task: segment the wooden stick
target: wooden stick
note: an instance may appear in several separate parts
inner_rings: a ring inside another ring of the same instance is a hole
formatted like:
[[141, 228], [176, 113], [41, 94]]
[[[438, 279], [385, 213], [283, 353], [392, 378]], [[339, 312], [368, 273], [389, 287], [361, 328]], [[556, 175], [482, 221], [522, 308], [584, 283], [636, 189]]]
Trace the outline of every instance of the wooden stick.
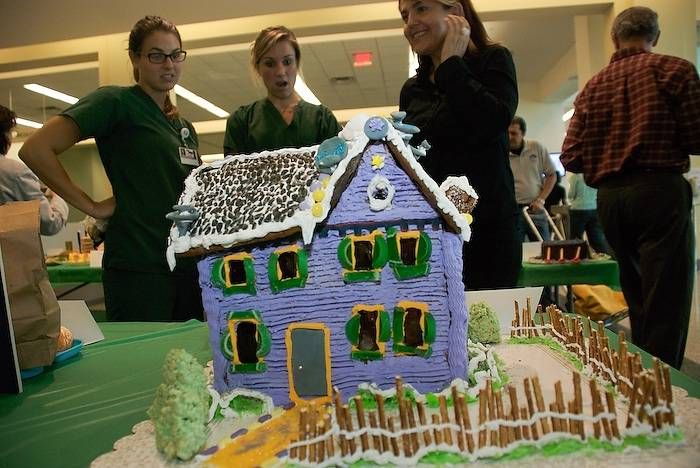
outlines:
[[404, 400], [405, 409], [408, 419], [408, 426], [413, 432], [408, 436], [411, 441], [413, 452], [414, 454], [418, 451], [419, 447], [419, 440], [418, 436], [415, 417], [414, 415], [412, 402], [409, 400]]
[[483, 448], [486, 444], [486, 429], [482, 427], [486, 423], [487, 398], [486, 391], [482, 389], [479, 393], [479, 425], [480, 429], [479, 434], [479, 448]]
[[[316, 437], [316, 421], [315, 412], [312, 408], [309, 413], [309, 418], [307, 421], [306, 431], [308, 435], [308, 439], [312, 439]], [[317, 461], [316, 452], [316, 444], [312, 443], [308, 443], [308, 458], [309, 462], [314, 463]]]
[[636, 407], [636, 403], [640, 392], [641, 376], [635, 376], [633, 382], [633, 387], [631, 393], [630, 400], [628, 408], [628, 418], [626, 424], [626, 428], [630, 428], [632, 425]]
[[595, 419], [602, 412], [600, 397], [595, 379], [591, 378], [589, 381], [590, 392], [592, 401], [592, 415], [594, 419], [593, 425], [594, 431], [594, 435], [595, 439], [600, 439], [601, 432], [600, 423]]
[[[449, 424], [450, 422], [449, 415], [447, 410], [446, 399], [444, 395], [439, 395], [439, 408], [440, 412], [441, 420], [443, 424]], [[450, 429], [446, 427], [443, 430], [444, 438], [446, 445], [452, 445], [453, 443], [452, 435]]]
[[[422, 402], [417, 402], [417, 407], [418, 411], [419, 421], [422, 427], [424, 427], [428, 425], [426, 417], [425, 408]], [[426, 447], [431, 445], [432, 439], [431, 441], [430, 429], [423, 431], [424, 444]]]
[[368, 416], [369, 416], [369, 424], [373, 432], [372, 437], [372, 447], [380, 453], [384, 452], [383, 451], [382, 444], [380, 436], [375, 434], [374, 431], [378, 426], [378, 418], [376, 412], [370, 412]]
[[[438, 428], [434, 429], [434, 433], [435, 443], [438, 445], [442, 444], [443, 439], [442, 438], [442, 433]], [[440, 424], [440, 419], [438, 415], [433, 413], [432, 418], [432, 422], [434, 426], [439, 426]]]
[[[528, 425], [524, 424], [522, 426], [522, 431], [523, 439], [528, 440], [530, 440], [530, 430]], [[521, 408], [520, 409], [520, 416], [521, 420], [525, 421], [525, 420], [529, 419], [529, 412], [527, 407], [523, 407]], [[533, 428], [537, 426], [533, 424]]]
[[[301, 407], [299, 414], [299, 427], [300, 425], [299, 433], [299, 437], [300, 443], [304, 441], [308, 438], [307, 431], [308, 407]], [[299, 447], [299, 460], [306, 460], [307, 454], [307, 448], [305, 444], [304, 444]]]
[[[336, 414], [336, 420], [339, 427], [341, 431], [347, 429], [344, 416], [343, 407], [341, 396], [339, 391], [336, 386], [334, 389], [335, 403], [334, 405]], [[348, 443], [345, 436], [341, 433], [339, 436], [339, 443], [341, 452], [341, 456], [344, 457], [348, 454]]]
[[[510, 403], [510, 414], [513, 421], [518, 421], [520, 416], [519, 411], [519, 406], [517, 398], [517, 393], [515, 388], [513, 385], [509, 385], [508, 388]], [[513, 428], [513, 436], [514, 440], [522, 440], [522, 430], [520, 426], [516, 426], [518, 427]]]
[[394, 420], [392, 416], [387, 419], [387, 427], [389, 431], [393, 434], [390, 438], [390, 440], [392, 451], [395, 457], [399, 457], [399, 448], [398, 444], [397, 437], [394, 432]]
[[667, 415], [667, 422], [671, 425], [675, 425], [675, 417], [673, 407], [672, 405], [673, 401], [673, 396], [671, 384], [670, 374], [670, 370], [668, 365], [663, 365], [664, 385], [664, 390], [666, 405], [669, 411], [666, 415]]
[[[658, 395], [659, 395], [657, 388], [658, 382], [653, 382], [655, 383], [652, 387], [651, 398], [653, 405], [654, 410], [659, 407], [659, 399]], [[661, 428], [663, 424], [662, 413], [658, 412], [655, 412], [654, 417], [655, 424], [654, 427], [656, 431]]]
[[[533, 400], [531, 392], [530, 383], [530, 378], [525, 378], [523, 382], [526, 396], [529, 418], [533, 418], [536, 412], [534, 407]], [[537, 440], [539, 439], [537, 427], [537, 420], [534, 420], [531, 426], [532, 434], [532, 439]]]
[[[358, 426], [359, 431], [367, 427], [366, 426], [364, 407], [361, 397], [358, 396], [354, 397]], [[361, 444], [363, 452], [369, 450], [369, 442], [367, 433], [366, 432], [360, 435]]]
[[514, 326], [517, 330], [516, 331], [512, 330], [511, 331], [511, 337], [513, 337], [515, 333], [516, 334], [520, 337], [520, 332], [519, 328], [520, 328], [519, 307], [518, 300], [514, 301], [514, 310], [515, 308], [514, 317]]
[[612, 392], [606, 392], [606, 399], [609, 412], [613, 414], [614, 416], [610, 423], [612, 430], [613, 435], [616, 439], [620, 439], [620, 435], [617, 422], [617, 416], [614, 397]]
[[[536, 400], [538, 411], [542, 413], [545, 411], [545, 407], [544, 400], [542, 394], [538, 376], [532, 376], [532, 382]], [[550, 432], [548, 423], [546, 418], [542, 417], [540, 420], [542, 428], [542, 435], [547, 434]]]
[[[559, 418], [551, 417], [552, 431], [556, 433], [557, 432], [563, 432], [562, 428], [561, 427], [560, 420]], [[549, 408], [550, 412], [554, 413], [558, 413], [558, 409], [556, 404], [557, 403], [553, 402], [549, 404]]]
[[403, 398], [399, 404], [400, 426], [403, 432], [402, 437], [402, 445], [405, 457], [411, 457], [413, 454], [412, 446], [413, 448], [413, 442], [410, 435], [405, 432], [409, 428], [409, 424], [406, 406]]
[[299, 460], [298, 455], [298, 448], [294, 445], [298, 442], [297, 441], [296, 439], [291, 439], [290, 441], [290, 445], [291, 447], [289, 453], [289, 458], [292, 460]]
[[[322, 439], [316, 443], [316, 460], [319, 464], [325, 460], [325, 441]], [[320, 419], [316, 425], [316, 435], [317, 437], [326, 433], [325, 429], [324, 420]]]
[[459, 405], [462, 418], [462, 426], [464, 430], [464, 434], [466, 441], [467, 448], [470, 453], [474, 453], [474, 442], [472, 434], [470, 433], [471, 429], [471, 424], [469, 412], [465, 397], [463, 395], [459, 395], [457, 404]]
[[[331, 431], [327, 439], [326, 446], [326, 451], [330, 459], [335, 455], [335, 448], [334, 437]], [[331, 429], [332, 427], [330, 414], [326, 412], [324, 416], [325, 428]]]
[[[502, 396], [502, 391], [494, 392], [496, 415], [498, 420], [503, 420], [505, 415], [504, 414], [504, 410]], [[499, 447], [504, 448], [508, 443], [508, 439], [509, 439], [507, 427], [499, 422], [499, 430], [498, 428], [499, 436]]]
[[[346, 430], [351, 433], [354, 432], [353, 422], [347, 405], [343, 405], [343, 410], [346, 427]], [[348, 439], [348, 446], [349, 454], [351, 455], [355, 453], [357, 447], [355, 442], [354, 437], [350, 436]]]
[[[487, 389], [488, 416], [488, 420], [491, 421], [495, 420], [496, 416], [496, 406], [492, 388], [491, 381], [487, 379], [486, 391]], [[490, 430], [489, 433], [489, 446], [498, 446], [498, 430]]]
[[[555, 390], [555, 397], [557, 412], [561, 414], [565, 413], [566, 409], [564, 402], [561, 381], [557, 381], [554, 386]], [[563, 418], [559, 420], [560, 428], [560, 432], [568, 432], [568, 419]]]
[[[387, 429], [387, 419], [384, 407], [384, 400], [383, 396], [379, 394], [375, 394], [375, 400], [377, 404], [377, 409], [379, 421], [379, 427], [383, 429]], [[381, 436], [382, 443], [382, 447], [385, 452], [390, 450], [388, 437], [385, 435]]]
[[[581, 376], [579, 372], [574, 372], [573, 378], [574, 388], [574, 414], [578, 415], [583, 413], [583, 403], [581, 385]], [[583, 441], [585, 438], [583, 423], [579, 421], [574, 421], [572, 425], [576, 428], [576, 432], [572, 431], [574, 434], [578, 433]]]
[[460, 426], [460, 430], [455, 433], [456, 437], [458, 446], [461, 452], [465, 450], [464, 435], [462, 423], [461, 411], [461, 407], [458, 403], [458, 395], [456, 387], [453, 384], [451, 387], [451, 393], [453, 405], [453, 410], [455, 419], [455, 423]]

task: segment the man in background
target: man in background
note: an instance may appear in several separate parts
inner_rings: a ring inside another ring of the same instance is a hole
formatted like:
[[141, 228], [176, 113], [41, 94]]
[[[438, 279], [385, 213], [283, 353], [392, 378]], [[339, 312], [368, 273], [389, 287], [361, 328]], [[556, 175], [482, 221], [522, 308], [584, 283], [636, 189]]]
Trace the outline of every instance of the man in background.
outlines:
[[694, 238], [691, 214], [692, 200], [691, 188], [682, 174], [689, 169], [689, 154], [700, 154], [700, 80], [693, 64], [680, 58], [652, 53], [660, 35], [657, 12], [645, 7], [632, 7], [621, 12], [614, 20], [611, 33], [616, 50], [607, 66], [588, 82], [575, 101], [575, 110], [563, 146], [561, 161], [568, 170], [583, 173], [587, 184], [598, 189], [598, 213], [607, 239], [619, 263], [621, 284], [629, 309], [633, 342], [678, 369], [682, 364], [687, 336], [693, 286]]
[[[509, 127], [510, 156], [509, 160], [514, 179], [516, 200], [520, 208], [528, 207], [528, 211], [533, 223], [544, 240], [550, 240], [550, 233], [549, 226], [545, 212], [545, 201], [555, 185], [557, 178], [555, 168], [545, 147], [535, 140], [525, 140], [526, 128], [526, 121], [521, 117], [515, 116]], [[526, 220], [522, 218], [521, 223], [522, 238], [526, 236], [533, 241], [538, 240], [535, 234], [528, 225]]]
[[8, 202], [36, 200], [40, 200], [40, 234], [45, 235], [52, 235], [58, 233], [64, 226], [68, 218], [69, 209], [65, 201], [45, 187], [41, 186], [39, 179], [21, 161], [6, 157], [11, 144], [12, 130], [16, 125], [16, 117], [14, 112], [0, 105], [0, 205]]

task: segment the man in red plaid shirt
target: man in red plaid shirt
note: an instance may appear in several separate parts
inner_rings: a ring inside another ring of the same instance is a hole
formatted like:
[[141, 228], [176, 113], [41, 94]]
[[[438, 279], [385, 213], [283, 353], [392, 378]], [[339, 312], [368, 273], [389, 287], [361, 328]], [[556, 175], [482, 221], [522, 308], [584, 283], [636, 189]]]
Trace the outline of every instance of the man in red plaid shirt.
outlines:
[[612, 35], [616, 50], [607, 66], [588, 82], [575, 101], [575, 110], [563, 146], [561, 161], [568, 170], [583, 173], [587, 184], [598, 188], [598, 212], [604, 231], [619, 264], [621, 285], [629, 307], [633, 342], [676, 368], [681, 367], [686, 343], [693, 288], [694, 242], [691, 189], [682, 174], [689, 169], [689, 154], [700, 154], [700, 82], [694, 64], [682, 59], [650, 52], [659, 40], [658, 16], [653, 10], [643, 7], [632, 7], [621, 12], [613, 22]]

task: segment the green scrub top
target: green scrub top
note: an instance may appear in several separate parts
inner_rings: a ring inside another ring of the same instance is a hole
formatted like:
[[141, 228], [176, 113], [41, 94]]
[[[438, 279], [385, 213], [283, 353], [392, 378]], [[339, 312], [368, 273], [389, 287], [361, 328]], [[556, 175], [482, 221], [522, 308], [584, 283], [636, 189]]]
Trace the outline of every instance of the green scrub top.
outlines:
[[329, 138], [337, 135], [341, 128], [331, 111], [323, 105], [314, 105], [301, 100], [297, 106], [292, 121], [288, 126], [281, 114], [269, 100], [265, 98], [248, 105], [240, 107], [233, 115], [228, 118], [224, 142], [224, 154], [248, 154], [268, 150], [274, 150], [282, 148], [295, 148], [316, 145]]
[[[151, 97], [137, 85], [129, 87], [106, 86], [98, 89], [61, 113], [74, 121], [79, 126], [81, 139], [96, 138], [97, 147], [116, 200], [116, 209], [109, 223], [105, 237], [105, 253], [102, 267], [154, 273], [169, 271], [165, 255], [167, 239], [172, 222], [165, 219], [182, 192], [185, 178], [199, 162], [199, 155], [195, 166], [181, 163], [179, 147], [198, 150], [198, 138], [192, 124], [180, 118], [168, 119]], [[190, 134], [184, 139], [182, 130], [185, 126]]]

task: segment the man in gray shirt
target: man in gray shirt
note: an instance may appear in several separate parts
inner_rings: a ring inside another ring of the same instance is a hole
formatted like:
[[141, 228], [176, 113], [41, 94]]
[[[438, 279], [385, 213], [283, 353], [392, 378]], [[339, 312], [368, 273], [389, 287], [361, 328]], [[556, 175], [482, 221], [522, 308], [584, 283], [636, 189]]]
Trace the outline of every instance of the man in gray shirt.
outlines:
[[[548, 152], [544, 146], [535, 140], [525, 140], [526, 128], [526, 122], [522, 117], [516, 116], [509, 127], [510, 153], [510, 164], [514, 179], [516, 200], [521, 209], [526, 206], [532, 220], [544, 240], [550, 240], [550, 233], [547, 219], [545, 213], [545, 200], [550, 193], [556, 182], [556, 172]], [[527, 234], [530, 240], [537, 240], [535, 234], [529, 229], [524, 218], [521, 223], [524, 239]]]
[[19, 201], [40, 200], [40, 234], [45, 235], [52, 235], [58, 233], [64, 226], [68, 218], [69, 209], [65, 201], [46, 188], [43, 191], [39, 179], [31, 172], [29, 168], [20, 161], [6, 156], [11, 144], [11, 133], [16, 124], [16, 117], [14, 112], [0, 105], [0, 205], [8, 202]]

